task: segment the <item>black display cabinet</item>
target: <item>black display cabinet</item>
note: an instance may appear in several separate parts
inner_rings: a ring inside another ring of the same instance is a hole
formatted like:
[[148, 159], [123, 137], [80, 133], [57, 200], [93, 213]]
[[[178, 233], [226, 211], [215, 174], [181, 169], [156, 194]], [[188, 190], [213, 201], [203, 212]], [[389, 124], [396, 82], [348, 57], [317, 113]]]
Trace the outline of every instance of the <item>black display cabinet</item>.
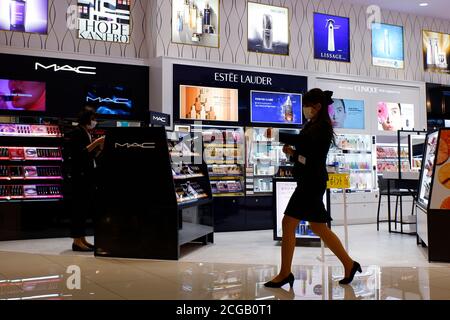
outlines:
[[213, 242], [213, 227], [212, 196], [206, 164], [198, 160], [201, 150], [195, 150], [197, 136], [169, 136], [169, 142], [164, 128], [115, 128], [107, 131], [104, 155], [100, 166], [101, 182], [99, 193], [101, 206], [99, 216], [96, 220], [95, 256], [108, 257], [178, 260], [180, 256], [180, 246], [195, 241], [204, 243]]
[[64, 219], [63, 190], [63, 175], [62, 134], [59, 125], [39, 124], [22, 124], [6, 123], [0, 125], [0, 240], [15, 240], [56, 237], [68, 235], [62, 227]]

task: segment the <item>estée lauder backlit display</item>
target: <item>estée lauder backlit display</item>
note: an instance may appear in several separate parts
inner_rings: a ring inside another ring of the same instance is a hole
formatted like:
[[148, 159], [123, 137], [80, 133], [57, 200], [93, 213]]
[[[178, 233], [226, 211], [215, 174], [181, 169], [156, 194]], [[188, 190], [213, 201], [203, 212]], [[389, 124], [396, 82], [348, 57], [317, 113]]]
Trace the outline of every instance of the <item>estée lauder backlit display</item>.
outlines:
[[130, 43], [130, 16], [131, 0], [78, 0], [79, 18], [79, 38], [83, 39], [122, 43]]
[[425, 71], [437, 72], [442, 73], [450, 73], [450, 34], [446, 34], [442, 33], [427, 31], [423, 31], [423, 43], [424, 61], [424, 65]]

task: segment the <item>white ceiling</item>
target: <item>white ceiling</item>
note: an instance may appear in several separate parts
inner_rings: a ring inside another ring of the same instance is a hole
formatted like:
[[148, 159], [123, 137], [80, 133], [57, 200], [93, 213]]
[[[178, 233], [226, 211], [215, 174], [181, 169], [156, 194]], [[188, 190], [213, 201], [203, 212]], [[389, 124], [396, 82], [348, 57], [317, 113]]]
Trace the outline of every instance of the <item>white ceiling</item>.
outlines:
[[[363, 5], [367, 6], [372, 5], [377, 5], [384, 9], [401, 12], [405, 12], [410, 13], [417, 15], [422, 15], [432, 17], [440, 18], [450, 20], [450, 0], [344, 0], [345, 2]], [[425, 2], [429, 4], [427, 7], [420, 7], [419, 4]]]

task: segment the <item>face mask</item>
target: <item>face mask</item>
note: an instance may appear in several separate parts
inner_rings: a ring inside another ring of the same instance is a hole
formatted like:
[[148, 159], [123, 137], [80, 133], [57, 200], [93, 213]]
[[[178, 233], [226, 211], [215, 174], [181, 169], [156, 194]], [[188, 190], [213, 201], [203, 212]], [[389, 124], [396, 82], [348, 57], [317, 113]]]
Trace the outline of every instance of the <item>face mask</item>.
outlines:
[[93, 121], [95, 120], [91, 121], [91, 124], [86, 127], [90, 130], [94, 129], [97, 125], [97, 121]]
[[303, 107], [303, 112], [306, 119], [309, 120], [313, 119], [314, 118], [316, 114], [316, 110], [312, 107], [305, 107], [304, 109]]

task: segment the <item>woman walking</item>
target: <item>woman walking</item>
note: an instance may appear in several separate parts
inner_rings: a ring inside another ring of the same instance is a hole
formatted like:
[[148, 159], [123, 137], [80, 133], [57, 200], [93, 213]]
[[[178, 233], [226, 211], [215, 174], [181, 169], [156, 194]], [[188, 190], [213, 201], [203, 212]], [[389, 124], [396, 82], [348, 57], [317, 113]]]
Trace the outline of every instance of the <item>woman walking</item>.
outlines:
[[351, 283], [356, 272], [362, 272], [360, 264], [352, 259], [345, 250], [340, 240], [331, 230], [327, 224], [333, 220], [325, 208], [323, 201], [323, 197], [326, 190], [328, 175], [326, 168], [326, 160], [331, 144], [334, 143], [335, 136], [327, 107], [333, 103], [332, 92], [314, 88], [303, 96], [303, 114], [308, 121], [304, 128], [299, 135], [280, 134], [280, 142], [285, 143], [283, 151], [292, 158], [295, 164], [293, 173], [298, 185], [287, 206], [283, 220], [282, 257], [281, 271], [273, 280], [266, 283], [265, 287], [279, 288], [289, 283], [292, 288], [295, 279], [291, 271], [292, 260], [296, 243], [295, 231], [300, 221], [308, 221], [313, 232], [322, 239], [325, 243], [339, 259], [345, 268], [345, 278], [341, 280], [339, 284], [347, 284]]

